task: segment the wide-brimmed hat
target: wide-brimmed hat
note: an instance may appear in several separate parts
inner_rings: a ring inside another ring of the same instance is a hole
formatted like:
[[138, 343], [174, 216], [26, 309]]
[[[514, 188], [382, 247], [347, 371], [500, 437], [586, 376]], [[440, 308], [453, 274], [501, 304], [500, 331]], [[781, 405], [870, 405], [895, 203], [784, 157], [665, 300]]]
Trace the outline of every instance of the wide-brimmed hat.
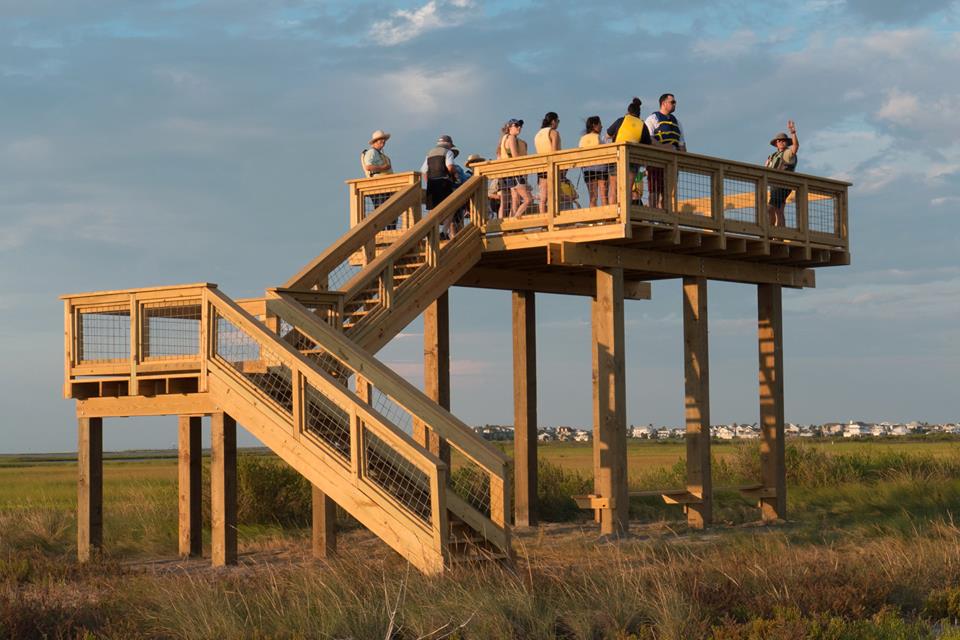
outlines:
[[438, 137], [436, 144], [438, 146], [445, 147], [449, 149], [453, 149], [455, 145], [450, 135], [442, 135]]
[[465, 163], [467, 167], [473, 164], [487, 161], [487, 159], [478, 154], [472, 154], [467, 157]]
[[378, 129], [371, 134], [370, 140], [368, 144], [372, 144], [378, 140], [388, 140], [392, 135], [382, 130]]
[[789, 143], [791, 140], [785, 132], [780, 132], [770, 140], [770, 145], [775, 147], [778, 140], [783, 140]]
[[520, 127], [524, 126], [524, 120], [520, 119], [512, 118], [508, 120], [506, 124], [508, 127], [515, 124], [516, 125]]

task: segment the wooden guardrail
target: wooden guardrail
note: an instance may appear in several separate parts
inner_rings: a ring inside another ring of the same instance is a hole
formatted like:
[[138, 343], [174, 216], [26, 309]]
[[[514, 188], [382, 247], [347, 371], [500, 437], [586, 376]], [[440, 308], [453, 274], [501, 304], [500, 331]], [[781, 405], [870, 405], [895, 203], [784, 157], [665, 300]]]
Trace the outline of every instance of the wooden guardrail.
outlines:
[[[388, 197], [407, 188], [412, 185], [421, 185], [421, 174], [417, 172], [404, 172], [400, 173], [380, 175], [372, 178], [367, 178], [348, 180], [350, 211], [350, 227], [358, 225], [375, 212]], [[418, 202], [401, 211], [400, 215], [390, 221], [398, 224], [390, 230], [401, 233], [405, 230], [410, 228], [420, 220], [421, 214], [421, 209]]]
[[[362, 220], [329, 249], [308, 264], [279, 290], [298, 300], [313, 311], [375, 351], [378, 345], [367, 345], [360, 334], [365, 330], [371, 330], [377, 321], [398, 307], [406, 294], [416, 291], [419, 299], [426, 300], [430, 292], [418, 288], [432, 275], [466, 270], [479, 258], [480, 248], [477, 228], [474, 222], [486, 208], [483, 178], [474, 177], [462, 185], [442, 203], [401, 234], [384, 244], [381, 229], [385, 221], [393, 219], [413, 202], [419, 206], [422, 190], [418, 183], [396, 192], [372, 215]], [[469, 212], [471, 224], [458, 229], [451, 220], [465, 209]], [[376, 326], [377, 333], [388, 338], [393, 335], [390, 327]], [[367, 251], [367, 259], [356, 260], [356, 253]]]
[[[374, 502], [414, 534], [407, 539], [391, 527], [377, 533], [406, 556], [432, 549], [420, 568], [432, 572], [447, 552], [447, 509], [476, 529], [505, 553], [509, 553], [509, 483], [506, 458], [463, 424], [340, 333], [322, 322], [290, 296], [274, 291], [266, 298], [233, 302], [208, 282], [189, 285], [65, 296], [65, 396], [72, 398], [151, 396], [215, 392], [253, 433], [293, 464], [304, 463], [298, 447], [309, 449], [335, 468], [345, 486], [362, 486], [367, 497], [352, 506], [363, 510], [363, 500]], [[420, 421], [446, 438], [477, 477], [471, 482], [450, 482], [447, 466], [413, 441], [398, 422]], [[341, 489], [338, 501], [351, 502], [346, 487]]]
[[[681, 153], [669, 148], [629, 143], [618, 143], [474, 164], [475, 174], [510, 184], [519, 176], [533, 191], [535, 201], [523, 216], [511, 219], [503, 202], [498, 218], [477, 217], [485, 233], [519, 233], [533, 229], [553, 231], [588, 225], [645, 223], [704, 230], [712, 233], [744, 235], [764, 239], [784, 239], [819, 247], [846, 250], [849, 246], [847, 182], [779, 170], [692, 153]], [[785, 197], [784, 226], [773, 226], [766, 210], [773, 189]], [[510, 197], [511, 188], [494, 190], [501, 198]], [[557, 193], [557, 198], [541, 195], [540, 185], [546, 194]], [[639, 181], [629, 182], [629, 177], [639, 175]]]

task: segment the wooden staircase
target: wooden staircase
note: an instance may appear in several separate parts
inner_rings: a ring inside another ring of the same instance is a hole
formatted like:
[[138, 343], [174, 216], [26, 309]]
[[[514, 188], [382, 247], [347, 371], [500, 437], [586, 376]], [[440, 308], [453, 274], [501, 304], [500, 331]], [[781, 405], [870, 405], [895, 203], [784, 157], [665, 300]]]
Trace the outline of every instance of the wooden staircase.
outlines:
[[[227, 413], [296, 470], [421, 571], [436, 574], [456, 561], [510, 557], [510, 494], [507, 457], [372, 355], [458, 280], [479, 259], [483, 241], [477, 228], [469, 225], [448, 241], [443, 234], [448, 219], [462, 208], [476, 204], [483, 193], [483, 178], [471, 179], [442, 205], [385, 244], [380, 231], [404, 210], [419, 212], [422, 193], [418, 183], [402, 189], [282, 288], [269, 290], [263, 299], [233, 301], [211, 284], [65, 295], [66, 396], [78, 400], [79, 415], [143, 415]], [[413, 424], [423, 424], [450, 444], [455, 469], [414, 441], [408, 432]]]

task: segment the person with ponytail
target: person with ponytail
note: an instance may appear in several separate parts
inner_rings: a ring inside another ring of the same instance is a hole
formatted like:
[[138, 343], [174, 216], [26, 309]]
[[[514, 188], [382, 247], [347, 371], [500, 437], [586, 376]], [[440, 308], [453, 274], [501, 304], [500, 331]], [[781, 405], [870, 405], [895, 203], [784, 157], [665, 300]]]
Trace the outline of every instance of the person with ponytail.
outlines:
[[[561, 149], [561, 141], [557, 128], [559, 124], [559, 117], [557, 113], [552, 111], [546, 113], [543, 119], [541, 128], [535, 136], [534, 141], [536, 152], [540, 154], [552, 153]], [[547, 213], [549, 194], [549, 182], [547, 172], [541, 172], [537, 174], [540, 199], [540, 213]]]
[[[640, 117], [642, 101], [639, 97], [634, 97], [627, 107], [625, 115], [615, 121], [606, 131], [615, 142], [630, 142], [642, 144], [651, 144], [651, 137], [646, 125]], [[628, 168], [628, 191], [632, 191], [634, 182], [639, 171], [639, 165], [630, 164]], [[616, 203], [617, 181], [610, 181], [610, 195], [611, 203]], [[642, 198], [638, 200], [642, 205]]]
[[[607, 205], [607, 192], [609, 176], [609, 164], [583, 166], [583, 175], [588, 191], [588, 207]], [[602, 124], [599, 116], [589, 116], [585, 122], [585, 130], [579, 141], [578, 148], [586, 148], [601, 145], [604, 141], [602, 137]]]

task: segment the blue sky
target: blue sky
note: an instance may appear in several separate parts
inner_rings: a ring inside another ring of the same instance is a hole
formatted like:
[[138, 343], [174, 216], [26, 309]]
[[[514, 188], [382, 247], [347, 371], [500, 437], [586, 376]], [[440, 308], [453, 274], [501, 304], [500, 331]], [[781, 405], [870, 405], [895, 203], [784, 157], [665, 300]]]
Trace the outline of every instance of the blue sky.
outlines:
[[[232, 297], [252, 296], [282, 282], [347, 229], [345, 179], [358, 176], [357, 156], [374, 128], [392, 132], [387, 148], [396, 168], [415, 168], [438, 133], [450, 133], [464, 152], [492, 153], [502, 121], [517, 116], [535, 124], [548, 109], [560, 112], [564, 145], [574, 145], [584, 117], [598, 113], [606, 123], [621, 114], [633, 94], [643, 98], [645, 115], [661, 92], [674, 91], [691, 150], [746, 161], [762, 162], [770, 136], [795, 119], [801, 140], [801, 171], [851, 180], [852, 267], [819, 270], [816, 290], [785, 293], [786, 415], [793, 422], [853, 419], [960, 420], [960, 80], [960, 8], [956, 2], [840, 0], [739, 3], [694, 0], [639, 10], [635, 2], [522, 2], [451, 0], [397, 2], [312, 2], [304, 0], [186, 0], [140, 3], [112, 0], [0, 0], [0, 355], [1, 452], [75, 449], [73, 403], [62, 400], [62, 292], [213, 281]], [[512, 421], [508, 293], [466, 290], [452, 292], [453, 411], [470, 423]], [[627, 303], [629, 421], [679, 425], [682, 419], [682, 354], [679, 282], [656, 282], [653, 300]], [[544, 425], [591, 423], [589, 304], [583, 299], [542, 295], [538, 300], [540, 414]], [[710, 287], [713, 422], [757, 420], [754, 288], [717, 282]], [[175, 440], [174, 419], [118, 421], [107, 432], [107, 448], [170, 446]], [[419, 383], [422, 330], [414, 322], [380, 357]]]

